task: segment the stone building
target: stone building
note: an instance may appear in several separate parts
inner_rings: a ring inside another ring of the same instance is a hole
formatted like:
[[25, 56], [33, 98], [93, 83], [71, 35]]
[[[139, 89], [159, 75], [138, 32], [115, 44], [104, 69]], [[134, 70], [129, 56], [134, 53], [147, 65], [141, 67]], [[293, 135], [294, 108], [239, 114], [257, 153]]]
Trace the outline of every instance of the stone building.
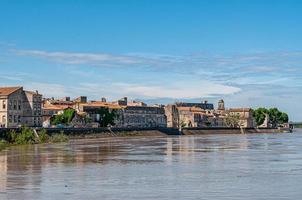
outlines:
[[222, 99], [218, 101], [218, 106], [217, 110], [220, 111], [224, 111], [225, 109], [225, 107], [224, 100]]
[[38, 127], [42, 125], [42, 95], [37, 92], [25, 91], [24, 92], [23, 87], [2, 87], [0, 90], [0, 126], [9, 128], [12, 127], [19, 127], [23, 125], [31, 127]]
[[214, 115], [214, 105], [206, 101], [202, 103], [192, 103], [178, 102], [174, 104], [165, 106], [165, 112], [167, 119], [167, 126], [170, 127], [176, 128], [185, 127], [205, 127], [216, 126], [216, 115]]
[[160, 106], [127, 106], [121, 109], [118, 123], [116, 125], [119, 127], [137, 127], [142, 128], [155, 127], [166, 127], [167, 125], [167, 117], [166, 119], [164, 108]]
[[42, 95], [37, 92], [39, 91], [34, 92], [30, 91], [24, 91], [23, 110], [23, 121], [25, 125], [32, 127], [41, 127], [42, 125]]
[[251, 108], [231, 108], [226, 111], [228, 113], [225, 115], [239, 115], [239, 126], [243, 128], [254, 128], [256, 126], [255, 121], [253, 116], [253, 112]]
[[93, 121], [91, 122], [96, 122], [100, 121], [100, 117], [99, 110], [102, 108], [107, 108], [111, 111], [115, 111], [117, 115], [115, 122], [115, 127], [138, 127], [142, 128], [153, 127], [166, 127], [167, 123], [165, 114], [163, 106], [148, 106], [144, 103], [132, 102], [128, 102], [127, 97], [126, 97], [118, 101], [110, 103], [111, 102], [97, 101], [93, 101], [85, 103], [80, 103], [75, 105], [76, 112], [83, 112], [87, 113], [87, 117], [88, 117]]

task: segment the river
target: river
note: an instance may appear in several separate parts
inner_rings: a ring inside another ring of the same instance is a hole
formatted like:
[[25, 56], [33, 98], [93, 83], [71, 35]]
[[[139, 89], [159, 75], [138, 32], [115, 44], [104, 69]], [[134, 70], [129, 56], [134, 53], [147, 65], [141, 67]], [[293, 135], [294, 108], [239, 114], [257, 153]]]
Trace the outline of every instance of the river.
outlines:
[[298, 129], [293, 133], [273, 134], [209, 135], [189, 136], [106, 138], [73, 140], [66, 144], [49, 144], [29, 146], [16, 146], [0, 152], [0, 200], [13, 199], [45, 200], [52, 199], [82, 199], [86, 200], [99, 199], [141, 200], [146, 199], [171, 199], [175, 200], [194, 199], [232, 200], [241, 199], [269, 200], [284, 199], [300, 199], [302, 195], [302, 129]]

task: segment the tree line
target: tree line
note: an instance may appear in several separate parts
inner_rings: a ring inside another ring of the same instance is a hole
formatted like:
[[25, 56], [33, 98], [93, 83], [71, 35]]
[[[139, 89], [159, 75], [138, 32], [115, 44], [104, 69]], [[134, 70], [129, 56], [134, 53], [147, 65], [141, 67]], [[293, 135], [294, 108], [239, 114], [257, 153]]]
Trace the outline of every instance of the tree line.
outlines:
[[269, 108], [269, 109], [261, 107], [253, 110], [253, 116], [255, 119], [257, 126], [259, 126], [263, 124], [265, 120], [265, 119], [267, 115], [269, 119], [268, 123], [274, 128], [278, 127], [281, 124], [288, 123], [289, 118], [287, 113], [281, 111], [276, 108]]

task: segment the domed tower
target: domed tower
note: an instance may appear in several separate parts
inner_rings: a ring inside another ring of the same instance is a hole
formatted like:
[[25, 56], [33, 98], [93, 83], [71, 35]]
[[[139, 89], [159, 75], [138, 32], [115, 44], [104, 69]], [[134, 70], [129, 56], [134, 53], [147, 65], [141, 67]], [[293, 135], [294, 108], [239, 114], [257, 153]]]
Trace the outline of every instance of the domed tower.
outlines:
[[225, 110], [224, 100], [222, 99], [218, 101], [218, 110]]

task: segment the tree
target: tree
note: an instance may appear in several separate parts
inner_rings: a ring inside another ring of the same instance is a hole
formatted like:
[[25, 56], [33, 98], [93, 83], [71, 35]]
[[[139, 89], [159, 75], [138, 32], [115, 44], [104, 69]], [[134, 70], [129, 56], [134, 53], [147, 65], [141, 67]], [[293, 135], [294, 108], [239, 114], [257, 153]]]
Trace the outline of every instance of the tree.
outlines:
[[289, 119], [287, 113], [282, 112], [280, 111], [276, 108], [272, 108], [268, 109], [264, 108], [258, 108], [253, 111], [253, 115], [255, 119], [257, 125], [260, 126], [264, 121], [267, 114], [269, 117], [269, 122], [271, 126], [275, 128], [279, 125], [285, 123], [287, 123]]
[[253, 115], [255, 119], [257, 126], [259, 126], [264, 123], [266, 116], [266, 115], [268, 112], [269, 111], [265, 108], [260, 108], [253, 110]]
[[288, 123], [289, 119], [288, 114], [283, 112], [282, 113], [279, 120], [280, 120], [280, 122], [284, 123]]
[[240, 115], [238, 114], [230, 114], [225, 118], [225, 122], [228, 127], [237, 128], [235, 127], [240, 127]]
[[70, 123], [74, 117], [76, 112], [75, 110], [71, 108], [68, 108], [64, 110], [62, 114], [56, 115], [51, 118], [51, 124], [54, 125], [62, 124], [66, 125]]
[[115, 124], [115, 120], [118, 116], [116, 110], [111, 110], [111, 111], [107, 108], [101, 108], [97, 110], [96, 114], [99, 114], [100, 117], [99, 122], [100, 126], [103, 127], [107, 127], [109, 125], [114, 126]]

